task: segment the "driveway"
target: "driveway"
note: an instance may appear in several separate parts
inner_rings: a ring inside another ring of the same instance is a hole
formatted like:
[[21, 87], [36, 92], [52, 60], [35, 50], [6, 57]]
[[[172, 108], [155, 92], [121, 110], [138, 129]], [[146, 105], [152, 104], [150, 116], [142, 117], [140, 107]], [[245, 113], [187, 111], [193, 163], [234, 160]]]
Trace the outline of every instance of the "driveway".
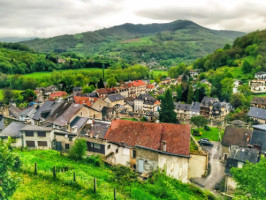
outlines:
[[221, 182], [225, 175], [225, 169], [224, 164], [219, 161], [221, 156], [222, 156], [222, 147], [220, 142], [212, 142], [214, 146], [212, 147], [202, 146], [202, 148], [203, 150], [208, 152], [209, 154], [210, 172], [208, 176], [204, 178], [197, 178], [193, 179], [193, 182], [199, 185], [204, 188], [208, 189], [209, 190], [214, 190], [214, 188], [216, 184]]

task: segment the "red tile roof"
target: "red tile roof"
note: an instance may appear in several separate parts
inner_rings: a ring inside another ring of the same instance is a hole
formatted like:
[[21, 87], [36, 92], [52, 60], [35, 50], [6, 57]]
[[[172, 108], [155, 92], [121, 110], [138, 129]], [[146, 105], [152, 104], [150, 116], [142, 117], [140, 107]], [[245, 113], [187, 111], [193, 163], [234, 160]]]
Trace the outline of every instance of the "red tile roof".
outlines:
[[116, 92], [116, 88], [99, 88], [101, 89], [97, 89], [96, 92], [99, 94], [104, 94], [115, 93]]
[[74, 96], [74, 100], [76, 104], [84, 104], [88, 106], [89, 107], [91, 107], [99, 98], [92, 97], [88, 97]]
[[67, 96], [67, 93], [64, 91], [55, 91], [57, 92], [53, 92], [50, 96], [49, 94], [49, 98], [53, 98], [51, 99], [65, 96]]
[[106, 135], [105, 138], [111, 142], [118, 143], [124, 143], [132, 147], [137, 145], [157, 150], [162, 150], [161, 145], [162, 141], [166, 141], [166, 151], [170, 153], [189, 156], [190, 134], [190, 125], [170, 124], [163, 123], [159, 123], [137, 122], [117, 119], [112, 121], [111, 126]]
[[153, 89], [154, 87], [154, 85], [148, 84], [147, 85], [147, 89]]
[[141, 80], [137, 80], [135, 81], [134, 81], [128, 84], [129, 87], [133, 87], [131, 86], [136, 87], [142, 86], [147, 84], [143, 81]]

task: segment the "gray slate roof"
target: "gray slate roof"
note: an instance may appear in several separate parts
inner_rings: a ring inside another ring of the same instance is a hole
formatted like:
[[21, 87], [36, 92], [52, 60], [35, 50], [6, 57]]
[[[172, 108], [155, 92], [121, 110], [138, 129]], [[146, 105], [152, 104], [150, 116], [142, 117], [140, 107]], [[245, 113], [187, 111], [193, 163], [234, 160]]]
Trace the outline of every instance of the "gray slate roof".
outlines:
[[26, 116], [31, 118], [35, 115], [36, 111], [35, 107], [34, 106], [30, 106], [32, 107], [29, 107], [24, 110], [20, 113], [20, 116]]
[[190, 104], [186, 104], [175, 102], [174, 102], [176, 110], [179, 110], [190, 111], [192, 105]]
[[200, 112], [200, 103], [198, 102], [194, 102], [193, 104], [192, 102], [191, 111], [196, 112]]
[[144, 104], [151, 105], [152, 105], [158, 100], [156, 99], [151, 95], [148, 93], [143, 93], [145, 94], [141, 94], [136, 98], [139, 100], [143, 100], [144, 102]]
[[222, 145], [227, 146], [236, 145], [242, 147], [247, 147], [249, 142], [252, 135], [252, 130], [245, 129], [238, 127], [231, 126], [227, 126], [225, 129], [224, 135], [222, 141]]
[[258, 161], [259, 152], [255, 149], [250, 148], [246, 148], [235, 146], [231, 146], [230, 150], [230, 154], [229, 158], [244, 162], [248, 161], [253, 163], [257, 163]]
[[51, 131], [54, 129], [47, 127], [32, 125], [27, 125], [25, 126], [20, 130], [25, 131]]
[[111, 94], [107, 96], [110, 100], [112, 102], [123, 100], [124, 98], [121, 94], [117, 93], [118, 94]]
[[18, 108], [12, 105], [10, 105], [9, 108], [9, 112], [10, 116], [12, 116], [17, 119], [19, 119], [19, 116], [22, 111]]
[[253, 134], [251, 139], [250, 144], [261, 147], [261, 151], [264, 152], [266, 152], [266, 135], [265, 124], [263, 125], [259, 125], [253, 126], [254, 130], [253, 128]]
[[8, 136], [17, 138], [21, 137], [21, 133], [20, 131], [24, 126], [25, 128], [26, 124], [19, 122], [11, 122], [0, 134], [0, 136], [3, 136], [8, 137]]
[[208, 106], [213, 103], [215, 102], [219, 102], [220, 101], [216, 98], [208, 97], [205, 96], [202, 100], [200, 104], [200, 106]]
[[78, 130], [84, 126], [88, 120], [88, 118], [77, 116], [72, 120], [72, 123], [71, 121], [70, 125], [72, 129], [75, 125], [77, 127], [77, 131]]
[[247, 115], [247, 116], [255, 118], [262, 119], [266, 120], [266, 109], [259, 108], [255, 107], [251, 107]]
[[56, 105], [56, 102], [52, 101], [47, 101], [43, 103], [36, 112], [33, 117], [34, 120], [40, 120], [41, 118], [41, 114], [44, 110], [45, 111], [51, 110], [54, 105]]
[[0, 114], [0, 133], [2, 129], [3, 131], [4, 127], [4, 119], [3, 115]]
[[111, 123], [109, 122], [101, 122], [95, 121], [91, 130], [92, 134], [93, 132], [93, 136], [99, 135], [98, 136], [100, 137], [98, 138], [104, 139], [107, 132], [109, 128]]

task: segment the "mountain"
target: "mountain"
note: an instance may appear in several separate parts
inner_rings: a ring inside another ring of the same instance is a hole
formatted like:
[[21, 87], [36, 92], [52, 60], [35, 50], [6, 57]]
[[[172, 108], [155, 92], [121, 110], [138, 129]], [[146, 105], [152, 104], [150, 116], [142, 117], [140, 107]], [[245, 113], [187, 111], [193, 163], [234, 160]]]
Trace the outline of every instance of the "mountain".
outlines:
[[145, 62], [148, 63], [156, 61], [163, 65], [171, 65], [182, 61], [189, 62], [199, 57], [202, 57], [215, 50], [215, 49], [223, 47], [226, 43], [232, 43], [235, 38], [236, 38], [245, 34], [241, 32], [231, 31], [218, 31], [205, 28], [193, 22], [185, 20], [180, 20], [169, 23], [157, 24], [158, 23], [144, 25], [140, 24], [125, 24], [95, 31], [82, 33], [73, 35], [65, 35], [44, 39], [38, 39], [22, 42], [24, 44], [37, 51], [44, 52], [55, 52], [59, 53], [66, 52], [74, 52], [84, 56], [92, 57], [101, 55], [106, 57], [123, 59], [129, 63]]
[[0, 38], [0, 42], [14, 43], [19, 42], [30, 40], [37, 39], [34, 37], [3, 37], [5, 38]]

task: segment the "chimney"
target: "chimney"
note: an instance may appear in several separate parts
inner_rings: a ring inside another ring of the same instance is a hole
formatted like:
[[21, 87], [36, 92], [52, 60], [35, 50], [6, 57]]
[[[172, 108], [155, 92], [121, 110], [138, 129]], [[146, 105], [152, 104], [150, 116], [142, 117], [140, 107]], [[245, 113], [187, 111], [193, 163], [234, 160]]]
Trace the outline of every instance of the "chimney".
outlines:
[[161, 149], [162, 151], [166, 151], [166, 141], [161, 141]]

